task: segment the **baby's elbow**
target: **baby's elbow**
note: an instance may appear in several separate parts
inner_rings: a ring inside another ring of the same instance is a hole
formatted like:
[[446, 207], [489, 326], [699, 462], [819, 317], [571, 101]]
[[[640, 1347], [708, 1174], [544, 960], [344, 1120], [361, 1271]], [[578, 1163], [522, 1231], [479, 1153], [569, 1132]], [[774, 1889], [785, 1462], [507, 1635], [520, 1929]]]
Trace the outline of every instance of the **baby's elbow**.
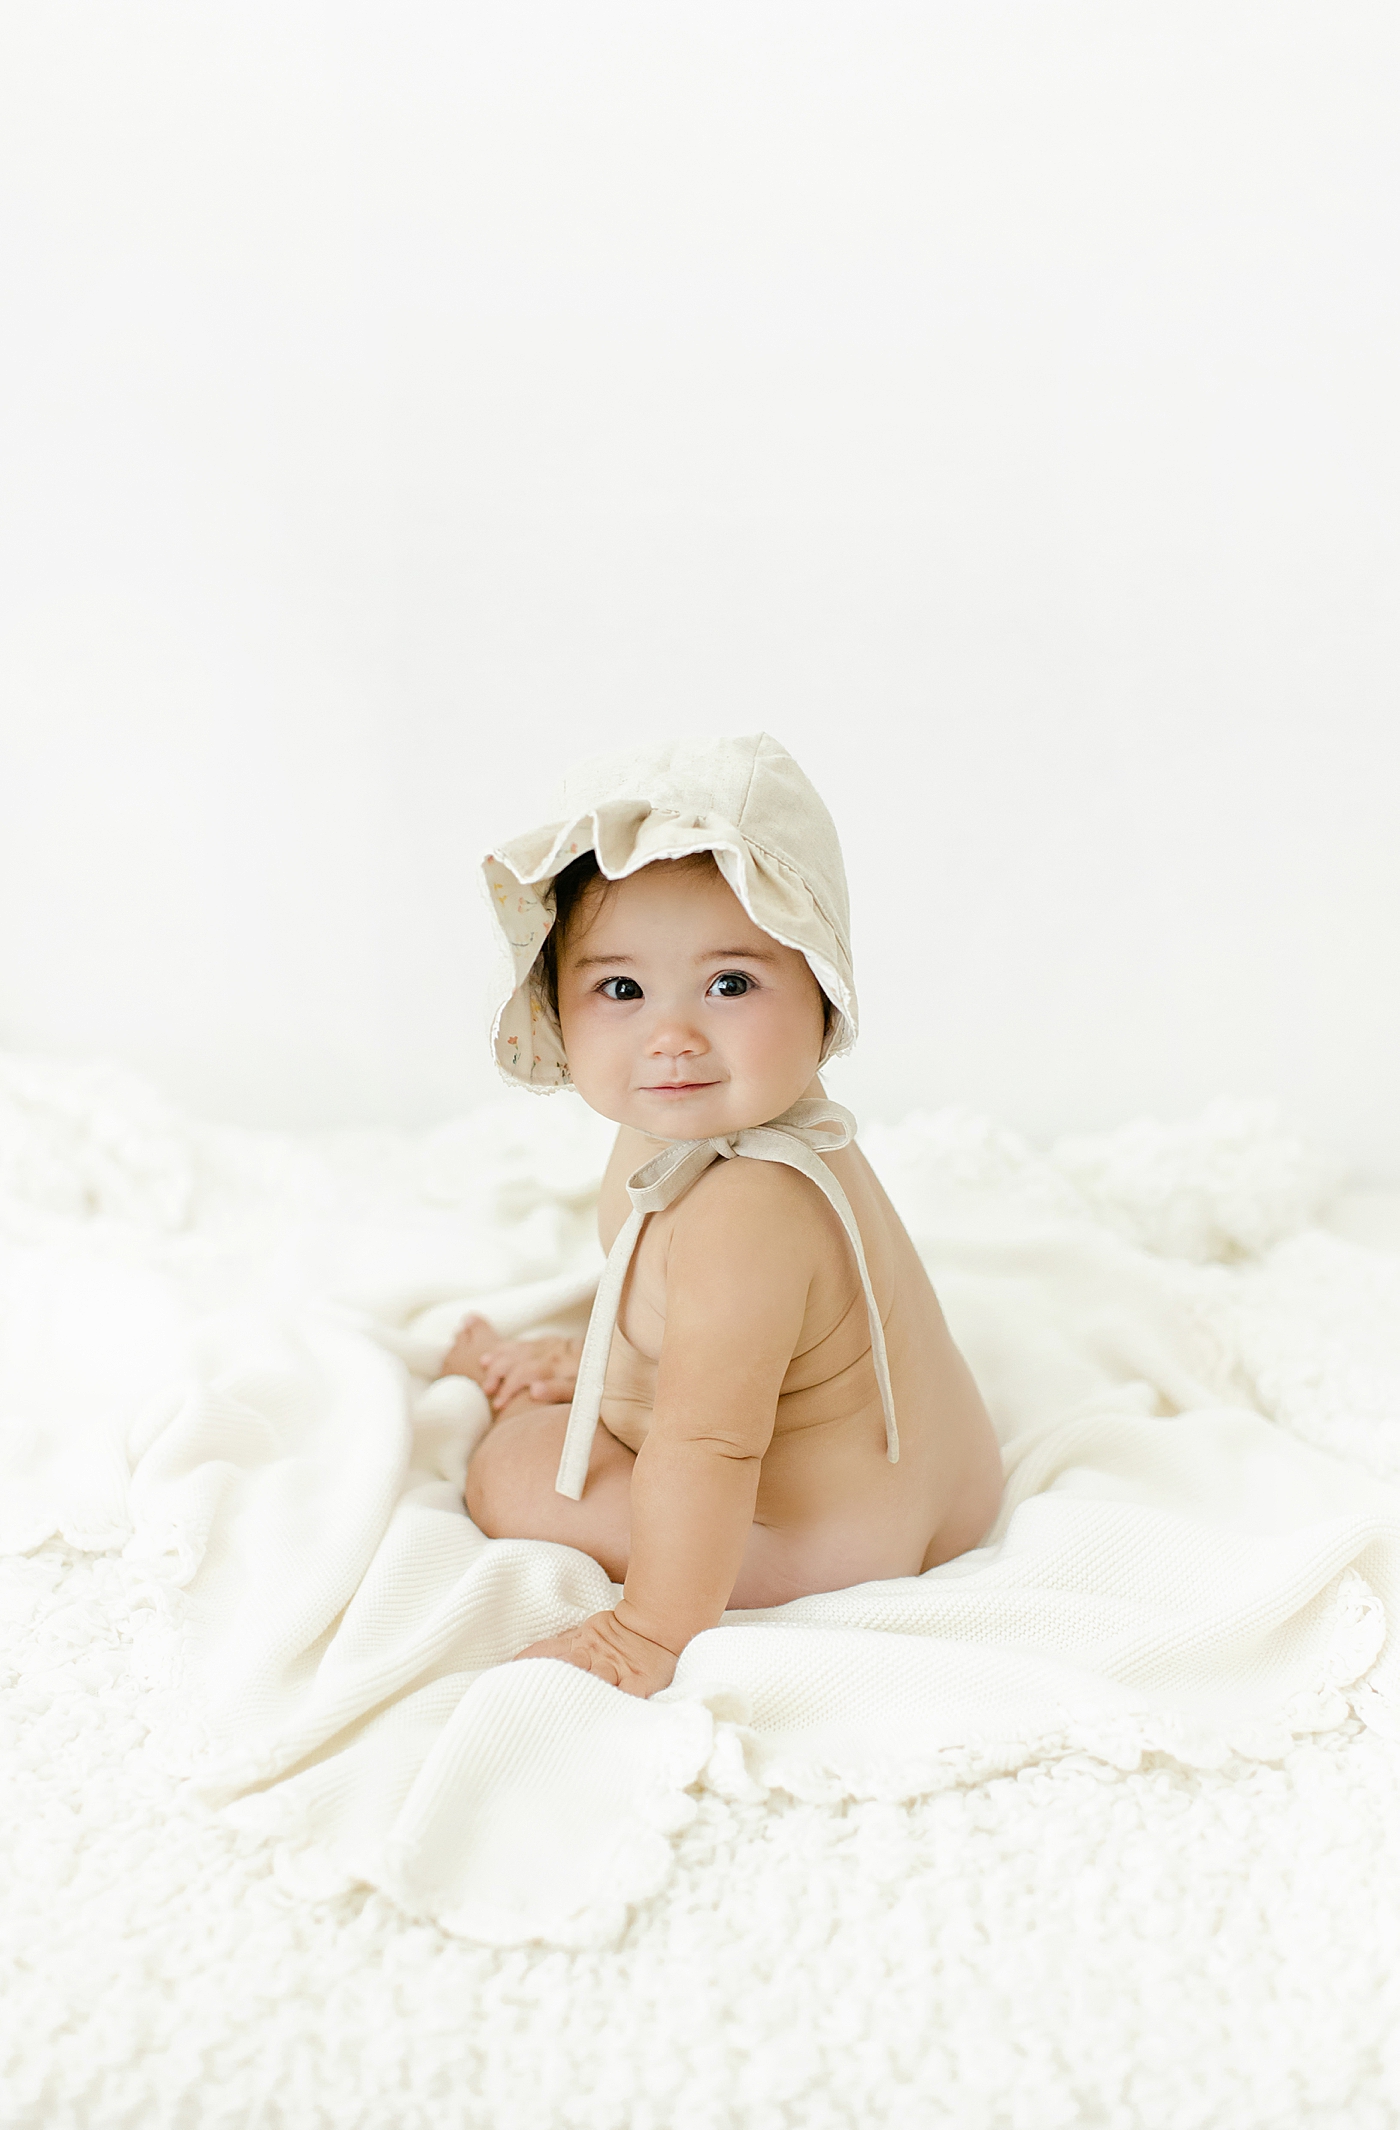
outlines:
[[712, 1460], [735, 1466], [760, 1466], [766, 1445], [756, 1446], [754, 1439], [720, 1429], [704, 1429], [679, 1432], [672, 1438], [679, 1447], [703, 1460]]

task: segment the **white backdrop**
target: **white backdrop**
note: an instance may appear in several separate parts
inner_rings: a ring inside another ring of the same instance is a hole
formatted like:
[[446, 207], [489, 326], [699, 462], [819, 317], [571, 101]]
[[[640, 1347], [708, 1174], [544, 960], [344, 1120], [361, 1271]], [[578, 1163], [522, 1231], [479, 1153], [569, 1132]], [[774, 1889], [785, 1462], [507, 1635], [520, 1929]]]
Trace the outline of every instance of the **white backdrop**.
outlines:
[[16, 3], [6, 10], [0, 68], [4, 232], [0, 1043], [129, 1061], [206, 1114], [279, 1123], [430, 1120], [495, 1090], [481, 1031], [488, 942], [471, 872], [483, 843], [534, 818], [552, 765], [656, 730], [775, 731], [827, 794], [847, 844], [866, 1034], [834, 1090], [868, 1114], [961, 1099], [1037, 1135], [1195, 1108], [1216, 1091], [1275, 1094], [1321, 1139], [1374, 1174], [1400, 1176], [1398, 508], [1400, 18], [1390, 0], [1189, 4], [599, 0]]

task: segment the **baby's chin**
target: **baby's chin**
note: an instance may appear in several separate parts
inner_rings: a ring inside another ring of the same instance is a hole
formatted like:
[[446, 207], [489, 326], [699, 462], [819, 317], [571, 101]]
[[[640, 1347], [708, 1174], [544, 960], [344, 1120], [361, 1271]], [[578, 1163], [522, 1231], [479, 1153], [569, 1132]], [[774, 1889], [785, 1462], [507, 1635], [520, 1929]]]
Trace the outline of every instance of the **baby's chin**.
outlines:
[[646, 1091], [633, 1092], [626, 1104], [627, 1115], [615, 1119], [658, 1139], [678, 1141], [726, 1136], [769, 1122], [788, 1108], [800, 1096], [783, 1089], [738, 1088], [728, 1082], [722, 1088], [670, 1095]]

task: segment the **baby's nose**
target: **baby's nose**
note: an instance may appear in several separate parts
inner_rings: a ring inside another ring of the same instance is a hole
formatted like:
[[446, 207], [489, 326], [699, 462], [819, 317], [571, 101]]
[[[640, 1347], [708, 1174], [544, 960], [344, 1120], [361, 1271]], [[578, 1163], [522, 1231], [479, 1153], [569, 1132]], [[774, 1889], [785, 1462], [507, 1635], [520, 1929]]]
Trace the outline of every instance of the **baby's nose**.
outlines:
[[698, 1053], [706, 1047], [702, 1032], [684, 1016], [670, 1015], [659, 1018], [652, 1030], [649, 1048], [654, 1054], [676, 1055]]

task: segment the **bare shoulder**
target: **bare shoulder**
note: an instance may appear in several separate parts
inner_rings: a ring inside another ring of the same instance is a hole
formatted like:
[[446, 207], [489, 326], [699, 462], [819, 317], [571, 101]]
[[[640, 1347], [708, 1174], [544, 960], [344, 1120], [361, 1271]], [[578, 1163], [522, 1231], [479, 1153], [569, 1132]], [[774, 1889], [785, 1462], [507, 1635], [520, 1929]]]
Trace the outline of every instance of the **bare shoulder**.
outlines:
[[832, 1211], [812, 1180], [783, 1163], [744, 1157], [715, 1162], [678, 1201], [672, 1212], [670, 1256], [719, 1253], [736, 1268], [758, 1262], [771, 1266], [776, 1256], [795, 1268], [811, 1265], [820, 1253]]
[[[821, 1256], [821, 1212], [826, 1202], [811, 1181], [778, 1164], [743, 1157], [717, 1163], [703, 1173], [671, 1210], [664, 1244], [666, 1301], [663, 1358], [702, 1366], [708, 1380], [718, 1381], [715, 1370], [738, 1370], [746, 1382], [758, 1374], [773, 1398], [798, 1341]], [[775, 1406], [766, 1405], [770, 1429]]]

